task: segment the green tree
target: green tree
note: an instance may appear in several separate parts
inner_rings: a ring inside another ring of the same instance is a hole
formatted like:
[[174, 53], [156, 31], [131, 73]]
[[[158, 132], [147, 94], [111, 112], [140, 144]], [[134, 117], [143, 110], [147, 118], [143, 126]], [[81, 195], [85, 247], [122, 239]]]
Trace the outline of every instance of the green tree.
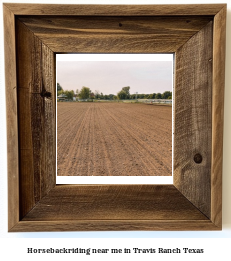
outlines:
[[121, 91], [117, 93], [118, 100], [119, 99], [130, 99], [130, 86], [125, 86], [127, 87], [123, 87]]
[[95, 99], [95, 94], [92, 92], [90, 92], [90, 97], [91, 99]]
[[172, 96], [172, 92], [170, 91], [165, 91], [162, 95], [162, 99], [168, 99], [169, 96]]
[[161, 99], [162, 98], [162, 94], [161, 93], [157, 93], [155, 97], [155, 99]]
[[99, 97], [101, 98], [99, 99], [104, 99], [104, 96], [102, 92], [101, 92]]
[[108, 96], [110, 100], [113, 100], [115, 95], [113, 94], [109, 94]]
[[64, 93], [67, 97], [68, 100], [73, 100], [74, 91], [72, 90], [70, 91], [66, 90], [68, 91], [64, 91]]
[[59, 91], [63, 91], [63, 90], [62, 86], [58, 83], [57, 84], [57, 93]]
[[126, 91], [122, 90], [121, 91], [117, 93], [118, 100], [119, 98], [120, 100], [123, 99], [127, 99], [127, 95]]
[[61, 95], [64, 91], [62, 87], [58, 82], [57, 84], [57, 96]]
[[65, 92], [63, 90], [59, 90], [57, 93], [57, 96], [61, 95], [61, 94]]
[[127, 95], [126, 99], [129, 99], [130, 97], [130, 86], [125, 86], [127, 87], [123, 87], [122, 90], [126, 92], [126, 97]]
[[94, 95], [96, 99], [99, 99], [100, 97], [100, 92], [97, 90], [96, 89]]
[[155, 99], [156, 95], [156, 93], [153, 93], [149, 95], [149, 99]]
[[83, 99], [88, 99], [89, 98], [91, 90], [90, 92], [90, 88], [83, 86], [79, 93], [80, 98]]

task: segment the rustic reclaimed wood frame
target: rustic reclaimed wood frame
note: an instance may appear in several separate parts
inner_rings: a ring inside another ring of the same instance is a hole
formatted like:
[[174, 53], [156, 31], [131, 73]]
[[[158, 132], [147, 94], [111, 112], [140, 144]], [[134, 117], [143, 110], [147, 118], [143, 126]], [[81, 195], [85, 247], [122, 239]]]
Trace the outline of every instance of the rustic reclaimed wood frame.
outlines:
[[[220, 230], [222, 226], [221, 206], [223, 115], [225, 52], [226, 4], [197, 5], [82, 5], [3, 4], [4, 12], [4, 26], [7, 116], [8, 170], [8, 181], [9, 193], [8, 198], [9, 232], [34, 231], [78, 231], [101, 230]], [[56, 185], [55, 174], [55, 55], [55, 53], [175, 53], [174, 164], [174, 185]]]

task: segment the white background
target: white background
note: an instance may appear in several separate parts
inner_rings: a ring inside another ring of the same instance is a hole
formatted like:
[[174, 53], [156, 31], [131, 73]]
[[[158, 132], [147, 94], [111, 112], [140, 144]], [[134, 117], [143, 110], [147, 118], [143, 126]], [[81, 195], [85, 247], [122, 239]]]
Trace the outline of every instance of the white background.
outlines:
[[[223, 170], [223, 230], [216, 232], [212, 231], [204, 232], [197, 231], [191, 232], [187, 231], [183, 232], [149, 232], [145, 231], [119, 232], [53, 232], [47, 233], [43, 232], [39, 233], [7, 233], [7, 172], [6, 127], [5, 104], [4, 67], [4, 60], [2, 10], [2, 0], [0, 0], [1, 5], [0, 10], [1, 17], [0, 22], [0, 119], [0, 256], [5, 258], [1, 260], [10, 260], [15, 257], [18, 260], [37, 260], [43, 258], [44, 260], [53, 259], [60, 260], [67, 257], [70, 260], [109, 260], [116, 260], [127, 255], [125, 254], [110, 255], [106, 254], [90, 255], [67, 255], [61, 254], [53, 256], [50, 254], [26, 254], [27, 247], [40, 248], [44, 247], [48, 248], [52, 247], [59, 248], [63, 247], [99, 248], [131, 248], [135, 247], [142, 248], [156, 248], [160, 247], [169, 248], [181, 248], [185, 247], [192, 248], [205, 248], [205, 254], [170, 254], [140, 254], [132, 254], [128, 259], [136, 257], [148, 260], [166, 260], [170, 258], [173, 260], [214, 260], [223, 257], [223, 260], [231, 260], [231, 253], [229, 252], [231, 241], [231, 174], [231, 122], [230, 118], [231, 106], [231, 76], [230, 72], [231, 66], [231, 1], [214, 0], [194, 1], [181, 0], [183, 1], [149, 0], [139, 1], [134, 0], [116, 1], [60, 1], [57, 0], [53, 1], [38, 0], [39, 3], [87, 4], [160, 4], [227, 3], [228, 7], [227, 19], [226, 66], [225, 112], [224, 145]], [[3, 2], [32, 3], [37, 3], [34, 1], [10, 1], [6, 0]]]

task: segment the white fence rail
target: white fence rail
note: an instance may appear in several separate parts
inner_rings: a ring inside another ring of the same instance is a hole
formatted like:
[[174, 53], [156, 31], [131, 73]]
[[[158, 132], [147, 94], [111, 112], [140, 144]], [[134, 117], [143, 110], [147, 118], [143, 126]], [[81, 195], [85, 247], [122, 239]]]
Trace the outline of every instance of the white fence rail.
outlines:
[[137, 99], [138, 102], [149, 103], [153, 104], [152, 103], [168, 104], [172, 104], [172, 99]]

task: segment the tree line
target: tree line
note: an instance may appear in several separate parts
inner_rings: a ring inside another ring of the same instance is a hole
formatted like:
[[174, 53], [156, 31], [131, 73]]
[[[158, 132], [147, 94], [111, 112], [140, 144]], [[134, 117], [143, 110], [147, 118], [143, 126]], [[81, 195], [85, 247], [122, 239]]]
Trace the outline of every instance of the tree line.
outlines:
[[84, 86], [79, 90], [80, 89], [76, 89], [75, 93], [73, 90], [69, 91], [64, 91], [62, 87], [58, 82], [57, 85], [57, 96], [62, 95], [60, 94], [65, 94], [67, 99], [72, 100], [73, 100], [74, 95], [78, 97], [80, 99], [93, 99], [112, 100], [116, 100], [137, 99], [172, 99], [172, 92], [170, 91], [166, 91], [163, 93], [140, 94], [136, 93], [134, 94], [130, 94], [130, 86], [123, 87], [117, 94], [118, 95], [110, 94], [108, 95], [98, 91], [99, 90], [95, 90], [95, 92], [92, 92], [90, 88], [85, 86]]

